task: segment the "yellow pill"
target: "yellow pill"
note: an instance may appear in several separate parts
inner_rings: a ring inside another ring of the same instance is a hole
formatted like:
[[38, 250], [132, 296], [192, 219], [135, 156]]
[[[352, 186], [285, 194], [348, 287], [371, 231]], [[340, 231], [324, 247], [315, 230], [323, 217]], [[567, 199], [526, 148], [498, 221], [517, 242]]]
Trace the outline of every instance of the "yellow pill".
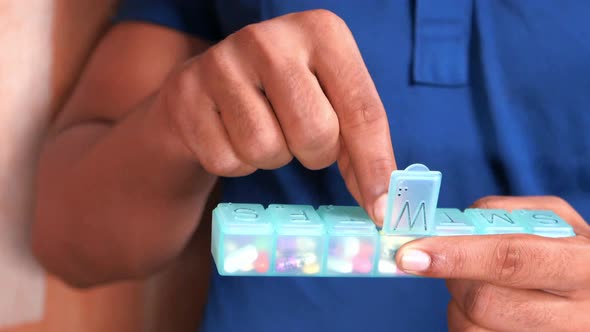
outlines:
[[320, 269], [320, 265], [316, 263], [312, 264], [309, 264], [304, 266], [302, 270], [304, 274], [314, 274], [319, 273]]

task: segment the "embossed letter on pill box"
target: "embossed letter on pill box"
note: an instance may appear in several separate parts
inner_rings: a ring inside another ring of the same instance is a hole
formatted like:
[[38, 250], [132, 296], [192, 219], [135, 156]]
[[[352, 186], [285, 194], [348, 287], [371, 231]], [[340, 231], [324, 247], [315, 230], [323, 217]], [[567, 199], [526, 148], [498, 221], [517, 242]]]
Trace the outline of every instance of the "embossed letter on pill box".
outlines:
[[435, 213], [437, 205], [441, 182], [441, 173], [437, 171], [431, 171], [425, 166], [421, 164], [414, 164], [401, 171], [393, 171], [390, 179], [388, 203], [383, 228], [383, 234], [392, 234], [403, 235], [407, 234], [416, 235], [427, 235], [432, 233]]
[[575, 233], [572, 227], [551, 210], [516, 210], [511, 213], [513, 217], [525, 225], [531, 230], [533, 234], [546, 237], [564, 237], [575, 236]]

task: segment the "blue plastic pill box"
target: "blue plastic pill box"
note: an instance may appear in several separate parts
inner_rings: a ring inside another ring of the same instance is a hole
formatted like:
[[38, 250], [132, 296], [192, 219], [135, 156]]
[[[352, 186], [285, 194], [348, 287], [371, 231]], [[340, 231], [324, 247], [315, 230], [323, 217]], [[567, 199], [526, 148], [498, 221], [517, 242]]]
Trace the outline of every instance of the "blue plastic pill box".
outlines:
[[395, 258], [397, 250], [408, 242], [421, 237], [438, 236], [455, 236], [524, 233], [547, 237], [562, 237], [575, 236], [573, 228], [552, 211], [524, 210], [507, 211], [495, 209], [467, 209], [463, 212], [453, 208], [437, 208], [438, 193], [440, 188], [441, 174], [430, 170], [422, 165], [412, 165], [403, 171], [395, 171], [392, 175], [389, 190], [389, 200], [383, 228], [379, 230], [362, 208], [355, 206], [320, 206], [317, 210], [308, 205], [271, 204], [266, 209], [260, 204], [221, 203], [213, 211], [212, 243], [211, 250], [219, 274], [227, 276], [293, 276], [316, 277], [392, 277], [407, 276], [396, 267]]

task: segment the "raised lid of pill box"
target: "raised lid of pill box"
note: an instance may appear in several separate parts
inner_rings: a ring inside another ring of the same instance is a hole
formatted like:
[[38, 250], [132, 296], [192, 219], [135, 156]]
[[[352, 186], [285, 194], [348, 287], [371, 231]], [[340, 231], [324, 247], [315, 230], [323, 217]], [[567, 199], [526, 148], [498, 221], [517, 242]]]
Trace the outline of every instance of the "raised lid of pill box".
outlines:
[[392, 172], [389, 185], [388, 202], [382, 230], [386, 234], [419, 234], [423, 235], [431, 233], [434, 221], [435, 211], [437, 205], [442, 176], [441, 172], [435, 171], [431, 171], [425, 166], [421, 164], [414, 164], [409, 166], [404, 170], [397, 170]]
[[330, 205], [326, 206], [320, 206], [317, 211], [319, 215], [326, 223], [328, 227], [328, 233], [335, 235], [377, 235], [377, 230], [375, 225], [363, 208], [355, 206], [337, 206]]
[[277, 234], [282, 235], [323, 235], [325, 232], [325, 224], [311, 205], [294, 205], [272, 204], [269, 205], [267, 210], [276, 230]]
[[272, 224], [267, 212], [261, 204], [248, 204], [226, 203], [221, 203], [213, 210], [213, 219], [220, 224], [222, 232], [226, 234], [241, 234], [246, 235], [269, 234], [273, 232]]

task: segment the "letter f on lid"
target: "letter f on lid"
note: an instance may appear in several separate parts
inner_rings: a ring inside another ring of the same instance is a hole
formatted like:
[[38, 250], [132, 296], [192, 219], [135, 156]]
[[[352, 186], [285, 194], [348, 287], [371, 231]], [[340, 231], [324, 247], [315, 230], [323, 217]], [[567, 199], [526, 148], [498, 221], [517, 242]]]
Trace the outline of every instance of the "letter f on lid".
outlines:
[[384, 234], [425, 235], [430, 234], [432, 231], [441, 182], [442, 174], [437, 171], [430, 171], [425, 165], [419, 164], [415, 164], [408, 166], [404, 171], [393, 171], [390, 179], [388, 203], [382, 231]]

